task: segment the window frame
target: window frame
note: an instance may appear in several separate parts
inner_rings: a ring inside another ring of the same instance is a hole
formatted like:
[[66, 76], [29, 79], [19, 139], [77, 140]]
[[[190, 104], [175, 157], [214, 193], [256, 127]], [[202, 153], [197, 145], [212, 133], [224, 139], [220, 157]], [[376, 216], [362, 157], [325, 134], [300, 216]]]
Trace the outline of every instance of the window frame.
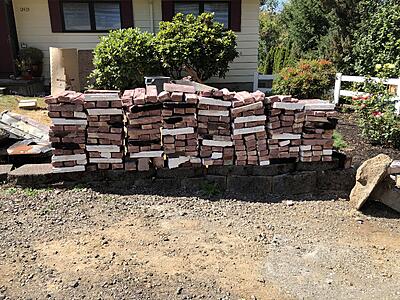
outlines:
[[195, 3], [199, 5], [199, 14], [205, 13], [204, 12], [204, 4], [207, 3], [223, 3], [227, 4], [228, 8], [228, 22], [226, 30], [231, 30], [231, 11], [232, 13], [231, 6], [231, 1], [227, 0], [222, 1], [210, 0], [199, 0], [195, 1], [183, 0], [174, 0], [173, 3], [173, 11], [174, 15], [176, 15], [175, 10], [175, 4], [178, 3]]
[[[121, 1], [105, 0], [61, 0], [60, 3], [62, 27], [62, 32], [69, 33], [107, 33], [111, 30], [115, 30], [114, 29], [104, 30], [97, 30], [96, 28], [96, 24], [95, 7], [94, 9], [95, 3], [109, 3], [118, 4], [119, 8], [120, 16], [120, 22], [121, 28], [125, 28], [123, 26], [123, 18], [122, 14]], [[66, 30], [65, 26], [64, 3], [82, 3], [86, 4], [87, 3], [89, 7], [89, 14], [91, 30]]]

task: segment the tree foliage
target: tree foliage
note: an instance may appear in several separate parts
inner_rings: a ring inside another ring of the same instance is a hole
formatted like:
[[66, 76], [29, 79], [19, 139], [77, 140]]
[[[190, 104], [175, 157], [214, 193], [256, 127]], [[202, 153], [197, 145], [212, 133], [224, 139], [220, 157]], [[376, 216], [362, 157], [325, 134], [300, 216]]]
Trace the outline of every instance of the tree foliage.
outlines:
[[[391, 63], [395, 64], [397, 70], [399, 70], [400, 64], [400, 4], [396, 1], [381, 1], [380, 5], [373, 7], [372, 13], [367, 18], [363, 18], [354, 36], [355, 41], [354, 46], [354, 67], [357, 74], [362, 75], [375, 75], [375, 66], [378, 64], [384, 64]], [[371, 13], [371, 7], [364, 14]], [[400, 75], [399, 71], [396, 76]]]
[[224, 77], [229, 69], [229, 63], [233, 61], [239, 54], [236, 50], [237, 46], [235, 33], [230, 30], [225, 30], [223, 24], [214, 21], [214, 15], [206, 12], [197, 17], [190, 14], [186, 16], [177, 13], [172, 22], [160, 22], [160, 30], [157, 35], [157, 44], [156, 48], [161, 60], [163, 67], [175, 78], [180, 78], [183, 74], [187, 73], [200, 81], [204, 81], [214, 76]]
[[[400, 28], [399, 24], [400, 4], [398, 0], [288, 0], [284, 6], [283, 11], [272, 14], [272, 18], [270, 22], [263, 21], [265, 12], [261, 12], [260, 19], [260, 70], [273, 70], [272, 66], [286, 65], [275, 61], [275, 55], [270, 56], [277, 51], [273, 47], [289, 47], [291, 59], [288, 64], [301, 59], [327, 59], [333, 62], [337, 70], [350, 75], [355, 74], [359, 75], [374, 74], [374, 66], [379, 63], [394, 63], [398, 68], [400, 59], [399, 52]], [[276, 59], [281, 59], [278, 55]]]

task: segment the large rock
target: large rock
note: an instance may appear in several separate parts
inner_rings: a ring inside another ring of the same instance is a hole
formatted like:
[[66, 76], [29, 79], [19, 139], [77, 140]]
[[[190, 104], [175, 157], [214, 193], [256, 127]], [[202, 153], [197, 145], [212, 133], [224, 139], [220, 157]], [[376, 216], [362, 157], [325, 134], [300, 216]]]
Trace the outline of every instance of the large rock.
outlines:
[[359, 210], [362, 207], [376, 187], [387, 175], [387, 171], [392, 161], [392, 160], [389, 156], [382, 154], [366, 161], [361, 165], [357, 171], [356, 179], [356, 183], [350, 195], [350, 201], [355, 208]]
[[390, 177], [386, 177], [386, 179], [377, 186], [377, 187], [372, 193], [370, 197], [372, 199], [382, 203], [396, 211], [400, 213], [400, 189], [396, 187], [396, 182], [392, 179]]

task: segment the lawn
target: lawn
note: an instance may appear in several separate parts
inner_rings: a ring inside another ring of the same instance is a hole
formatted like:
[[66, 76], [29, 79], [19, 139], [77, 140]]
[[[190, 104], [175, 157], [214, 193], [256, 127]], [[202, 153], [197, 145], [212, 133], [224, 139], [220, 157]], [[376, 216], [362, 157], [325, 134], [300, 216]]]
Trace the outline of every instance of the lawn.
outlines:
[[[49, 124], [51, 123], [50, 119], [47, 114], [47, 108], [46, 110], [47, 105], [45, 104], [44, 99], [39, 97], [37, 98], [17, 96], [6, 95], [4, 96], [0, 96], [0, 113], [6, 110], [9, 111], [24, 115], [45, 124]], [[18, 108], [18, 102], [25, 99], [36, 99], [38, 102], [38, 108], [34, 110], [24, 110]]]

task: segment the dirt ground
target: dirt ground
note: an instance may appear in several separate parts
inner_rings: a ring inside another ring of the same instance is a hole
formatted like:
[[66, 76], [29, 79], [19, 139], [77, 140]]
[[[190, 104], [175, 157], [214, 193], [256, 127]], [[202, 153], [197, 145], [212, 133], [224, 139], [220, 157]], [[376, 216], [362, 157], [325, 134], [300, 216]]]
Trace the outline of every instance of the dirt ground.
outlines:
[[342, 135], [344, 139], [348, 146], [343, 150], [347, 155], [353, 157], [353, 164], [357, 167], [363, 162], [368, 159], [382, 153], [389, 155], [393, 159], [400, 160], [400, 150], [395, 149], [378, 145], [372, 145], [362, 138], [360, 131], [357, 125], [356, 115], [353, 113], [341, 113], [337, 129]]
[[[245, 201], [232, 195], [221, 195], [211, 199], [199, 194], [186, 194], [179, 190], [172, 196], [158, 191], [104, 184], [99, 185], [67, 187], [53, 186], [42, 189], [18, 188], [0, 183], [0, 299], [229, 299], [400, 299], [400, 215], [378, 203], [369, 203], [361, 213], [353, 210], [347, 200], [336, 195], [315, 196], [307, 195], [296, 198], [271, 198], [267, 196]], [[383, 152], [400, 159], [399, 151], [368, 145], [360, 136], [351, 116], [343, 114], [338, 128], [349, 145], [344, 151], [354, 156], [354, 163], [358, 165], [367, 158]]]
[[54, 187], [41, 190], [16, 188], [4, 185], [0, 186], [0, 299], [379, 299], [400, 299], [400, 215], [377, 204], [370, 204], [362, 214], [350, 208], [349, 202], [332, 195], [317, 198], [281, 199], [260, 198], [245, 202], [238, 199], [207, 199], [198, 195], [159, 195], [135, 188], [101, 186], [60, 188]]

